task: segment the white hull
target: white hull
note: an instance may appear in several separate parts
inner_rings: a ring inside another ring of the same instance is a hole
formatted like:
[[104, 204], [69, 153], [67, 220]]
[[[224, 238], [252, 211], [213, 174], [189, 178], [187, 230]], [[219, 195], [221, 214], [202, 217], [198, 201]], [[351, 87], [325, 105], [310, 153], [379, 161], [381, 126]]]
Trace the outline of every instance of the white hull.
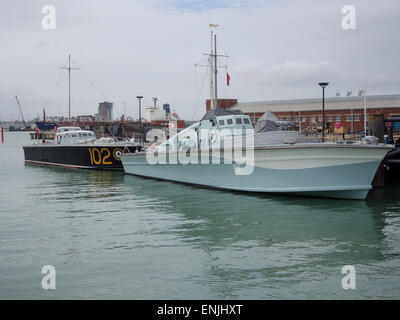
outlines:
[[[365, 199], [370, 189], [373, 178], [380, 163], [390, 148], [382, 146], [371, 146], [324, 144], [317, 143], [311, 144], [279, 145], [254, 149], [254, 166], [250, 175], [243, 174], [243, 162], [232, 160], [232, 155], [210, 156], [215, 162], [222, 162], [222, 164], [182, 164], [178, 161], [174, 161], [177, 153], [170, 153], [165, 164], [150, 164], [146, 159], [146, 153], [126, 154], [121, 157], [126, 173], [141, 176], [224, 189], [251, 192], [280, 193], [351, 199]], [[192, 152], [192, 156], [196, 158], [199, 153], [198, 151]], [[200, 151], [204, 155], [209, 151]], [[185, 156], [181, 152], [179, 156]]]

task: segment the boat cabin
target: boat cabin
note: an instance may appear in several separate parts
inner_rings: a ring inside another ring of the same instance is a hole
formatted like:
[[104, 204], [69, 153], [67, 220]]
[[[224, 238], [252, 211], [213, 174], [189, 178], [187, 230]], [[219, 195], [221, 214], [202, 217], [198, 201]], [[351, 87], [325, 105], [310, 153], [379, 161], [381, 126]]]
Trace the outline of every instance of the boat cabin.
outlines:
[[82, 128], [76, 127], [59, 127], [61, 128], [57, 128], [57, 131], [54, 140], [54, 144], [63, 144], [61, 145], [72, 144], [85, 143], [87, 142], [96, 140], [96, 137], [93, 131], [85, 130], [80, 129]]
[[156, 148], [154, 149], [157, 151], [174, 150], [213, 148], [220, 148], [223, 140], [232, 139], [236, 136], [242, 136], [248, 134], [253, 134], [253, 128], [249, 116], [245, 115], [240, 111], [234, 111], [222, 109], [211, 109], [206, 114], [201, 121], [183, 130]]

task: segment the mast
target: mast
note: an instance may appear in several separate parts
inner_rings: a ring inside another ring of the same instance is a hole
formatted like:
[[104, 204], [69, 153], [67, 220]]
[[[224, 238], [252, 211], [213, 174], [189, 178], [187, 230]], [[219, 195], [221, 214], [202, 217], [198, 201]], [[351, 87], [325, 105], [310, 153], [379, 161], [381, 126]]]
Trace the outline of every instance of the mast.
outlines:
[[214, 36], [213, 28], [215, 28], [219, 25], [215, 24], [209, 24], [209, 25], [211, 29], [210, 34], [211, 32], [211, 40], [210, 44], [211, 46], [211, 50], [209, 58], [210, 72], [210, 109], [214, 109], [215, 105], [214, 104], [214, 80], [215, 72], [213, 62], [214, 50], [213, 46]]
[[217, 87], [217, 50], [216, 39], [216, 35], [214, 35], [214, 52], [215, 50], [214, 59], [214, 75], [215, 79], [214, 83], [215, 89], [215, 107], [217, 110], [218, 106], [218, 102]]
[[71, 76], [70, 78], [71, 72], [71, 68], [70, 64], [71, 56], [69, 53], [68, 70], [68, 119], [70, 123], [71, 121], [71, 88], [70, 83], [71, 85]]
[[69, 54], [68, 63], [68, 67], [61, 67], [61, 69], [65, 69], [68, 70], [68, 121], [70, 124], [71, 120], [71, 69], [80, 69], [78, 68], [71, 68], [71, 54]]
[[[209, 26], [211, 29], [210, 33], [211, 35], [211, 53], [205, 53], [208, 57], [208, 65], [203, 65], [196, 63], [195, 67], [199, 66], [206, 67], [210, 68], [210, 109], [218, 108], [218, 101], [217, 78], [217, 57], [229, 57], [226, 55], [217, 55], [216, 36], [214, 33], [215, 28], [219, 25], [210, 23]], [[220, 67], [226, 67], [225, 65]]]

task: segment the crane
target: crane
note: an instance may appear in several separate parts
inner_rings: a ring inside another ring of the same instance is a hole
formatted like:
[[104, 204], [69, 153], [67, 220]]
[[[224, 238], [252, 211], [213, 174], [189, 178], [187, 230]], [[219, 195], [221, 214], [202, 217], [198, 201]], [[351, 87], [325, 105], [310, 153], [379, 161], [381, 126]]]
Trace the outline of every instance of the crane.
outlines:
[[22, 111], [19, 101], [17, 96], [15, 96], [19, 109], [20, 114], [21, 114], [22, 121], [25, 125], [25, 122]]

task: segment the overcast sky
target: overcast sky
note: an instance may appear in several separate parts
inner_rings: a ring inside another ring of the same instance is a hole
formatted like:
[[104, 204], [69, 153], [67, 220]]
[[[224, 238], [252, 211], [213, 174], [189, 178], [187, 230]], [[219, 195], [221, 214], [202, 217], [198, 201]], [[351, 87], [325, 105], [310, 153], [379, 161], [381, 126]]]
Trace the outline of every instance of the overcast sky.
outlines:
[[[152, 104], [152, 96], [158, 96], [160, 106], [168, 102], [181, 117], [189, 120], [201, 117], [205, 111], [205, 99], [209, 96], [207, 68], [193, 68], [196, 62], [205, 62], [204, 54], [210, 50], [209, 23], [217, 23], [218, 52], [230, 56], [219, 60], [219, 65], [227, 65], [231, 80], [230, 86], [226, 87], [226, 69], [219, 69], [219, 98], [236, 98], [242, 102], [278, 99], [321, 97], [321, 90], [316, 83], [328, 80], [327, 96], [334, 96], [339, 89], [344, 96], [347, 90], [352, 90], [354, 95], [362, 87], [369, 94], [400, 93], [400, 58], [399, 54], [400, 4], [399, 0], [325, 1], [297, 0], [292, 1], [252, 0], [217, 1], [191, 0], [135, 0], [118, 1], [94, 0], [0, 0], [0, 120], [18, 119], [19, 115], [14, 96], [18, 94], [25, 118], [30, 119], [37, 114], [41, 115], [44, 106], [48, 115], [68, 115], [67, 72], [62, 69], [71, 53], [74, 67], [82, 68], [72, 72], [72, 115], [97, 113], [98, 102], [104, 100], [114, 102], [114, 119], [122, 114], [126, 103], [126, 114], [137, 117], [137, 95], [144, 95], [143, 105]], [[56, 30], [42, 29], [42, 7], [48, 3], [56, 8]], [[356, 29], [347, 31], [342, 28], [343, 5], [353, 5], [356, 10]]]

